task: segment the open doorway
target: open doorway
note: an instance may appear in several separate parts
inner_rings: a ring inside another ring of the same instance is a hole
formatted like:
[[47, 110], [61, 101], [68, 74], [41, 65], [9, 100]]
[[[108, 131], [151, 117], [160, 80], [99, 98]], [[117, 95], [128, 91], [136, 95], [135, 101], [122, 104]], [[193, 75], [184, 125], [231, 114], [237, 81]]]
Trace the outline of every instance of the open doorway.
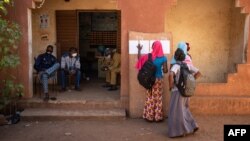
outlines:
[[[78, 97], [77, 94], [89, 98], [111, 98], [120, 99], [120, 73], [117, 73], [115, 80], [117, 85], [116, 85], [118, 89], [110, 92], [108, 87], [104, 88], [103, 86], [106, 82], [106, 72], [103, 68], [104, 66], [105, 54], [105, 50], [115, 51], [120, 54], [121, 42], [121, 24], [120, 11], [114, 10], [83, 11], [69, 10], [63, 11], [59, 10], [61, 11], [56, 11], [57, 41], [58, 45], [57, 56], [60, 56], [71, 47], [76, 47], [80, 55], [81, 69], [81, 92], [76, 92], [76, 95], [72, 95], [69, 97]], [[66, 98], [69, 95], [65, 94]]]

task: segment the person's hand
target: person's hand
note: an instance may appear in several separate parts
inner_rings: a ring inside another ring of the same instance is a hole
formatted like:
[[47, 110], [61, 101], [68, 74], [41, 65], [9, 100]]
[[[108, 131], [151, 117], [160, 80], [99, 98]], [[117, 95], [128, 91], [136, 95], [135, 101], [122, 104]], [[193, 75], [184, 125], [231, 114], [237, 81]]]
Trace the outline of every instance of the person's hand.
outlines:
[[100, 69], [103, 71], [107, 71], [108, 69], [108, 67], [106, 66], [104, 66]]
[[143, 47], [140, 43], [137, 45], [138, 50], [141, 50]]
[[75, 70], [71, 70], [70, 73], [71, 74], [75, 74], [76, 71]]

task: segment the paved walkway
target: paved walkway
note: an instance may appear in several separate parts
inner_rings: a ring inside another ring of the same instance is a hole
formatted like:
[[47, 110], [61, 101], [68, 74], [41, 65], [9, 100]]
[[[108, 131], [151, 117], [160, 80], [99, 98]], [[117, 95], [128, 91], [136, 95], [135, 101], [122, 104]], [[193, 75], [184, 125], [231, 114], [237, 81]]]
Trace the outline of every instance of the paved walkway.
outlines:
[[198, 123], [201, 129], [195, 134], [180, 138], [176, 138], [172, 139], [167, 137], [167, 119], [163, 122], [159, 123], [149, 123], [141, 119], [112, 120], [92, 120], [72, 121], [68, 120], [62, 121], [26, 122], [23, 121], [15, 125], [0, 126], [0, 140], [3, 141], [223, 141], [223, 124], [250, 124], [250, 115], [248, 116], [195, 116]]

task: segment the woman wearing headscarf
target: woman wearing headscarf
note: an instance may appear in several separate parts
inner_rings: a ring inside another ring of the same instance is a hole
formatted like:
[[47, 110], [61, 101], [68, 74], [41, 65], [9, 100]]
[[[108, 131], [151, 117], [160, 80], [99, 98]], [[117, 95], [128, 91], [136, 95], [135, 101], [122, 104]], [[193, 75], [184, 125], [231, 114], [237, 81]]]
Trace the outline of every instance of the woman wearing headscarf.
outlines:
[[[190, 49], [189, 44], [189, 43], [184, 42], [180, 42], [177, 47], [177, 49], [180, 48], [178, 49], [182, 49], [185, 55], [185, 58], [183, 62], [187, 64], [188, 65], [193, 65], [191, 58], [192, 57], [188, 54], [188, 50]], [[174, 64], [176, 64], [176, 59], [173, 57], [171, 61], [171, 66]], [[189, 46], [189, 49], [188, 48]]]
[[[159, 41], [155, 41], [152, 46], [152, 53], [151, 51], [153, 63], [156, 67], [156, 74], [155, 72], [156, 79], [155, 83], [152, 88], [151, 90], [147, 90], [146, 99], [143, 112], [143, 118], [148, 121], [162, 121], [163, 119], [163, 107], [162, 103], [163, 85], [163, 72], [166, 73], [167, 73], [167, 58], [164, 56], [161, 42]], [[140, 50], [141, 52], [142, 46], [139, 45], [138, 48], [138, 61], [136, 65], [137, 69], [140, 70], [145, 62], [146, 62], [148, 58], [148, 54], [141, 57]]]
[[[175, 137], [184, 136], [188, 134], [196, 132], [198, 130], [198, 126], [191, 113], [189, 109], [189, 97], [183, 97], [176, 86], [177, 82], [178, 83], [180, 75], [180, 65], [176, 64], [179, 62], [183, 62], [186, 63], [187, 49], [185, 42], [180, 42], [176, 51], [175, 50], [174, 58], [171, 63], [173, 63], [170, 72], [169, 79], [169, 83], [171, 91], [171, 95], [169, 108], [168, 119], [168, 136], [171, 137]], [[187, 63], [187, 65], [189, 69], [194, 75], [195, 79], [197, 79], [200, 75], [200, 74], [199, 70], [192, 65], [191, 65]]]

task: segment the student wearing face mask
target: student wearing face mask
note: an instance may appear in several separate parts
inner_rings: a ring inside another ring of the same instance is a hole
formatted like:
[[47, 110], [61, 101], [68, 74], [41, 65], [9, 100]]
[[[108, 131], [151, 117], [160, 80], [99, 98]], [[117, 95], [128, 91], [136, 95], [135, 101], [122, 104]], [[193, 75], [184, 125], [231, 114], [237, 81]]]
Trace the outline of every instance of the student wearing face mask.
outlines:
[[81, 73], [80, 69], [81, 65], [80, 62], [80, 58], [77, 52], [77, 49], [73, 47], [69, 49], [69, 52], [64, 54], [61, 58], [61, 83], [62, 91], [66, 91], [66, 75], [75, 75], [75, 90], [80, 91], [80, 85]]
[[36, 58], [35, 59], [34, 69], [38, 72], [39, 78], [42, 84], [44, 93], [44, 101], [48, 101], [49, 100], [48, 87], [48, 79], [54, 76], [56, 71], [60, 66], [60, 65], [57, 61], [56, 57], [52, 55], [53, 51], [53, 47], [52, 45], [48, 45], [45, 53], [41, 54]]

